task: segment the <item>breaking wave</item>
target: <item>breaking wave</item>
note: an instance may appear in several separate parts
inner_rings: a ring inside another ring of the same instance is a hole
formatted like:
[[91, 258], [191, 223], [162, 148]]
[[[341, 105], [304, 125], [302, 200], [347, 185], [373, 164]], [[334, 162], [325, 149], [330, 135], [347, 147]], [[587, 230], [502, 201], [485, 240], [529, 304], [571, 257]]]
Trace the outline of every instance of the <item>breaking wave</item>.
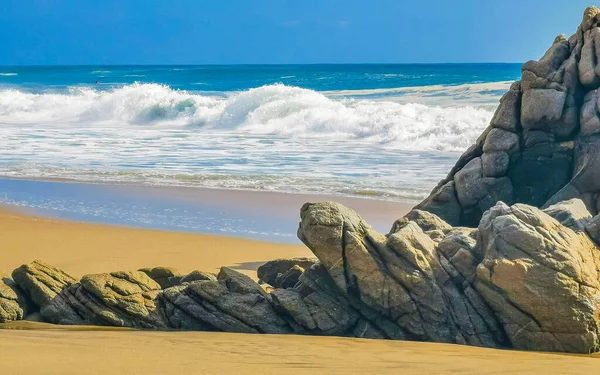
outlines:
[[493, 113], [488, 107], [475, 105], [462, 105], [454, 107], [380, 99], [352, 97], [351, 93], [320, 92], [279, 84], [263, 86], [245, 91], [229, 93], [225, 96], [215, 96], [205, 93], [178, 91], [159, 84], [140, 84], [136, 83], [107, 91], [86, 87], [72, 87], [63, 92], [32, 93], [13, 89], [0, 89], [0, 123], [13, 125], [32, 124], [39, 126], [73, 126], [91, 128], [104, 126], [121, 127], [143, 126], [189, 128], [189, 132], [231, 132], [254, 135], [269, 135], [304, 138], [350, 139], [387, 145], [402, 150], [437, 151], [461, 151], [471, 144], [488, 123]]

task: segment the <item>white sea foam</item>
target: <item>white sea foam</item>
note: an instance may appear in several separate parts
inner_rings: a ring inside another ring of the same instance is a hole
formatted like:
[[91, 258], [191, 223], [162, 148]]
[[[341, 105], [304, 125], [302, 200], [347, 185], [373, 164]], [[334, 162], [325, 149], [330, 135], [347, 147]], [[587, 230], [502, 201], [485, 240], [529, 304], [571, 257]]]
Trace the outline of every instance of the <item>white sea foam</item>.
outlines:
[[18, 74], [19, 73], [5, 72], [0, 72], [0, 76], [17, 76]]
[[[43, 124], [47, 126], [64, 124], [87, 128], [102, 125], [120, 126], [161, 125], [194, 127], [197, 131], [232, 131], [260, 135], [275, 135], [288, 137], [353, 139], [388, 145], [401, 150], [460, 151], [467, 147], [487, 124], [492, 115], [492, 110], [471, 105], [456, 107], [445, 107], [385, 100], [349, 99], [340, 93], [320, 93], [310, 90], [278, 84], [266, 86], [231, 94], [226, 98], [173, 90], [165, 86], [154, 84], [132, 84], [110, 91], [99, 91], [89, 88], [71, 88], [69, 93], [53, 93], [35, 94], [14, 90], [0, 90], [0, 122], [10, 124]], [[371, 94], [382, 90], [370, 90]]]
[[394, 88], [328, 91], [323, 93], [329, 97], [333, 98], [340, 97], [350, 97], [360, 99], [382, 100], [400, 103], [415, 103], [429, 105], [446, 107], [467, 106], [475, 106], [487, 109], [492, 110], [496, 107], [501, 96], [504, 92], [508, 90], [512, 82], [491, 82], [487, 83], [481, 83], [454, 85], [435, 85]]
[[33, 178], [69, 178], [86, 181], [103, 181], [305, 192], [312, 192], [383, 197], [413, 201], [424, 197], [455, 162], [458, 152], [468, 147], [488, 124], [493, 112], [485, 107], [470, 104], [453, 107], [394, 101], [384, 97], [377, 99], [365, 96], [320, 92], [277, 84], [226, 95], [180, 91], [156, 84], [132, 84], [108, 91], [85, 87], [74, 87], [65, 92], [32, 93], [11, 89], [0, 90], [0, 142], [6, 151], [0, 154], [0, 175]]

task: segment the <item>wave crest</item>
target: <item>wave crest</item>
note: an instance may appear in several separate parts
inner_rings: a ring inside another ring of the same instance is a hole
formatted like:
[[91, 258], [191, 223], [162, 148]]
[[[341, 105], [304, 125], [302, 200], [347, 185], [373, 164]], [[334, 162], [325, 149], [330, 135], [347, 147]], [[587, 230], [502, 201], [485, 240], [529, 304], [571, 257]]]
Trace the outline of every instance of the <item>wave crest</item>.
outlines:
[[166, 126], [191, 127], [190, 131], [199, 132], [206, 130], [292, 137], [331, 137], [379, 143], [404, 150], [439, 151], [460, 151], [471, 144], [488, 123], [493, 113], [489, 109], [470, 106], [444, 107], [384, 100], [353, 99], [280, 84], [266, 86], [230, 94], [226, 97], [173, 90], [163, 85], [138, 83], [107, 91], [100, 91], [90, 88], [70, 88], [68, 92], [58, 93], [30, 93], [17, 90], [0, 90], [0, 122], [8, 124], [41, 124], [46, 126], [76, 125], [80, 127], [111, 126]]

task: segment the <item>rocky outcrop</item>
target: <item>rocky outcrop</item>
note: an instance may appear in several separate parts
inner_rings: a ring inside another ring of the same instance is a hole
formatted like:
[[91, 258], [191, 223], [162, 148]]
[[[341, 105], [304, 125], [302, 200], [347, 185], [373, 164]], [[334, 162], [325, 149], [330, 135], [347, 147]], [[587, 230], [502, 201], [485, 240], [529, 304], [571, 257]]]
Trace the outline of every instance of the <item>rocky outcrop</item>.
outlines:
[[483, 213], [500, 201], [510, 204], [517, 202], [543, 207], [574, 198], [582, 199], [594, 215], [598, 213], [598, 194], [600, 190], [600, 178], [597, 174], [600, 166], [600, 112], [599, 97], [600, 79], [597, 58], [600, 48], [596, 42], [600, 36], [598, 8], [592, 7], [586, 10], [581, 24], [574, 35], [567, 39], [564, 35], [559, 35], [540, 61], [529, 61], [523, 65], [521, 80], [514, 83], [503, 97], [490, 125], [473, 146], [463, 154], [448, 175], [417, 208], [434, 213], [452, 225], [477, 226]]
[[0, 274], [0, 323], [4, 323], [24, 319], [27, 315], [33, 311], [34, 307], [28, 297], [16, 284], [13, 280], [6, 276]]
[[167, 289], [160, 294], [160, 303], [170, 326], [179, 329], [220, 331], [246, 333], [291, 333], [292, 329], [286, 320], [277, 314], [271, 303], [271, 297], [255, 282], [247, 276], [229, 268], [223, 267], [215, 280], [208, 280], [198, 281]]
[[41, 314], [47, 321], [58, 324], [80, 325], [86, 324], [123, 327], [164, 329], [169, 328], [165, 317], [156, 304], [156, 299], [161, 290], [160, 285], [141, 271], [132, 272], [115, 272], [107, 274], [88, 275], [83, 277], [80, 281], [72, 284], [61, 291], [47, 304], [41, 307]]
[[[391, 337], [401, 337], [417, 340], [482, 345], [494, 347], [504, 345], [503, 332], [498, 326], [491, 312], [451, 263], [437, 251], [436, 244], [415, 222], [409, 221], [406, 225], [387, 237], [377, 233], [354, 212], [336, 203], [327, 202], [316, 204], [307, 204], [302, 209], [299, 237], [317, 256], [343, 295], [355, 303], [359, 312], [364, 307], [374, 312], [392, 324], [378, 328]], [[463, 270], [467, 274], [474, 274], [475, 263], [472, 269]], [[395, 332], [387, 334], [391, 327]]]
[[25, 264], [13, 271], [12, 277], [19, 287], [28, 294], [33, 302], [39, 307], [43, 307], [52, 302], [56, 295], [62, 291], [66, 287], [76, 282], [76, 279], [63, 271], [40, 261], [37, 260], [29, 264]]
[[[590, 218], [582, 201], [570, 200], [541, 210], [530, 205], [498, 203], [485, 213], [478, 228], [449, 227], [433, 214], [413, 214], [395, 223], [393, 232], [385, 236], [376, 232], [352, 210], [334, 202], [308, 203], [302, 207], [298, 236], [313, 252], [319, 261], [307, 260], [294, 283], [277, 287], [268, 292], [247, 276], [224, 266], [217, 276], [196, 271], [184, 276], [163, 268], [85, 276], [79, 281], [66, 286], [49, 300], [39, 298], [42, 318], [56, 324], [84, 324], [151, 329], [170, 329], [253, 333], [331, 335], [377, 339], [403, 339], [529, 350], [587, 353], [600, 350], [600, 250], [589, 236], [596, 218]], [[26, 313], [27, 299], [17, 286], [5, 280], [10, 289], [0, 288], [0, 312], [9, 311], [7, 320], [22, 319]], [[278, 269], [276, 280], [300, 268], [298, 259], [273, 261], [260, 274], [267, 279]], [[47, 283], [38, 282], [27, 289], [28, 295], [49, 296]], [[42, 263], [37, 262], [16, 273], [31, 275]], [[55, 274], [62, 274], [57, 269], [44, 265]], [[438, 232], [434, 241], [430, 232]]]
[[492, 309], [503, 327], [513, 347], [517, 349], [585, 353], [600, 350], [600, 251], [584, 233], [578, 233], [566, 227], [536, 208], [520, 204], [509, 207], [501, 202], [484, 215], [479, 227], [479, 234], [484, 257], [477, 269], [475, 288]]

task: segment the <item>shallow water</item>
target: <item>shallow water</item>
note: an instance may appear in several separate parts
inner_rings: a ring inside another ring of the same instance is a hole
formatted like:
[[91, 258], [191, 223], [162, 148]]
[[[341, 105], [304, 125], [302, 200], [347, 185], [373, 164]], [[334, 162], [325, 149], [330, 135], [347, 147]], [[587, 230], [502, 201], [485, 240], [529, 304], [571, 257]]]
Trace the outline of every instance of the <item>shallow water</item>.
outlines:
[[[223, 235], [286, 243], [300, 243], [296, 236], [301, 206], [308, 201], [332, 200], [330, 196], [319, 196], [187, 188], [159, 188], [131, 185], [109, 185], [72, 182], [0, 179], [0, 204], [15, 206], [38, 215], [66, 220], [162, 230]], [[368, 220], [375, 229], [385, 233], [390, 227], [392, 222], [407, 211], [407, 206], [391, 202], [362, 199], [344, 199], [343, 203], [355, 209]]]

